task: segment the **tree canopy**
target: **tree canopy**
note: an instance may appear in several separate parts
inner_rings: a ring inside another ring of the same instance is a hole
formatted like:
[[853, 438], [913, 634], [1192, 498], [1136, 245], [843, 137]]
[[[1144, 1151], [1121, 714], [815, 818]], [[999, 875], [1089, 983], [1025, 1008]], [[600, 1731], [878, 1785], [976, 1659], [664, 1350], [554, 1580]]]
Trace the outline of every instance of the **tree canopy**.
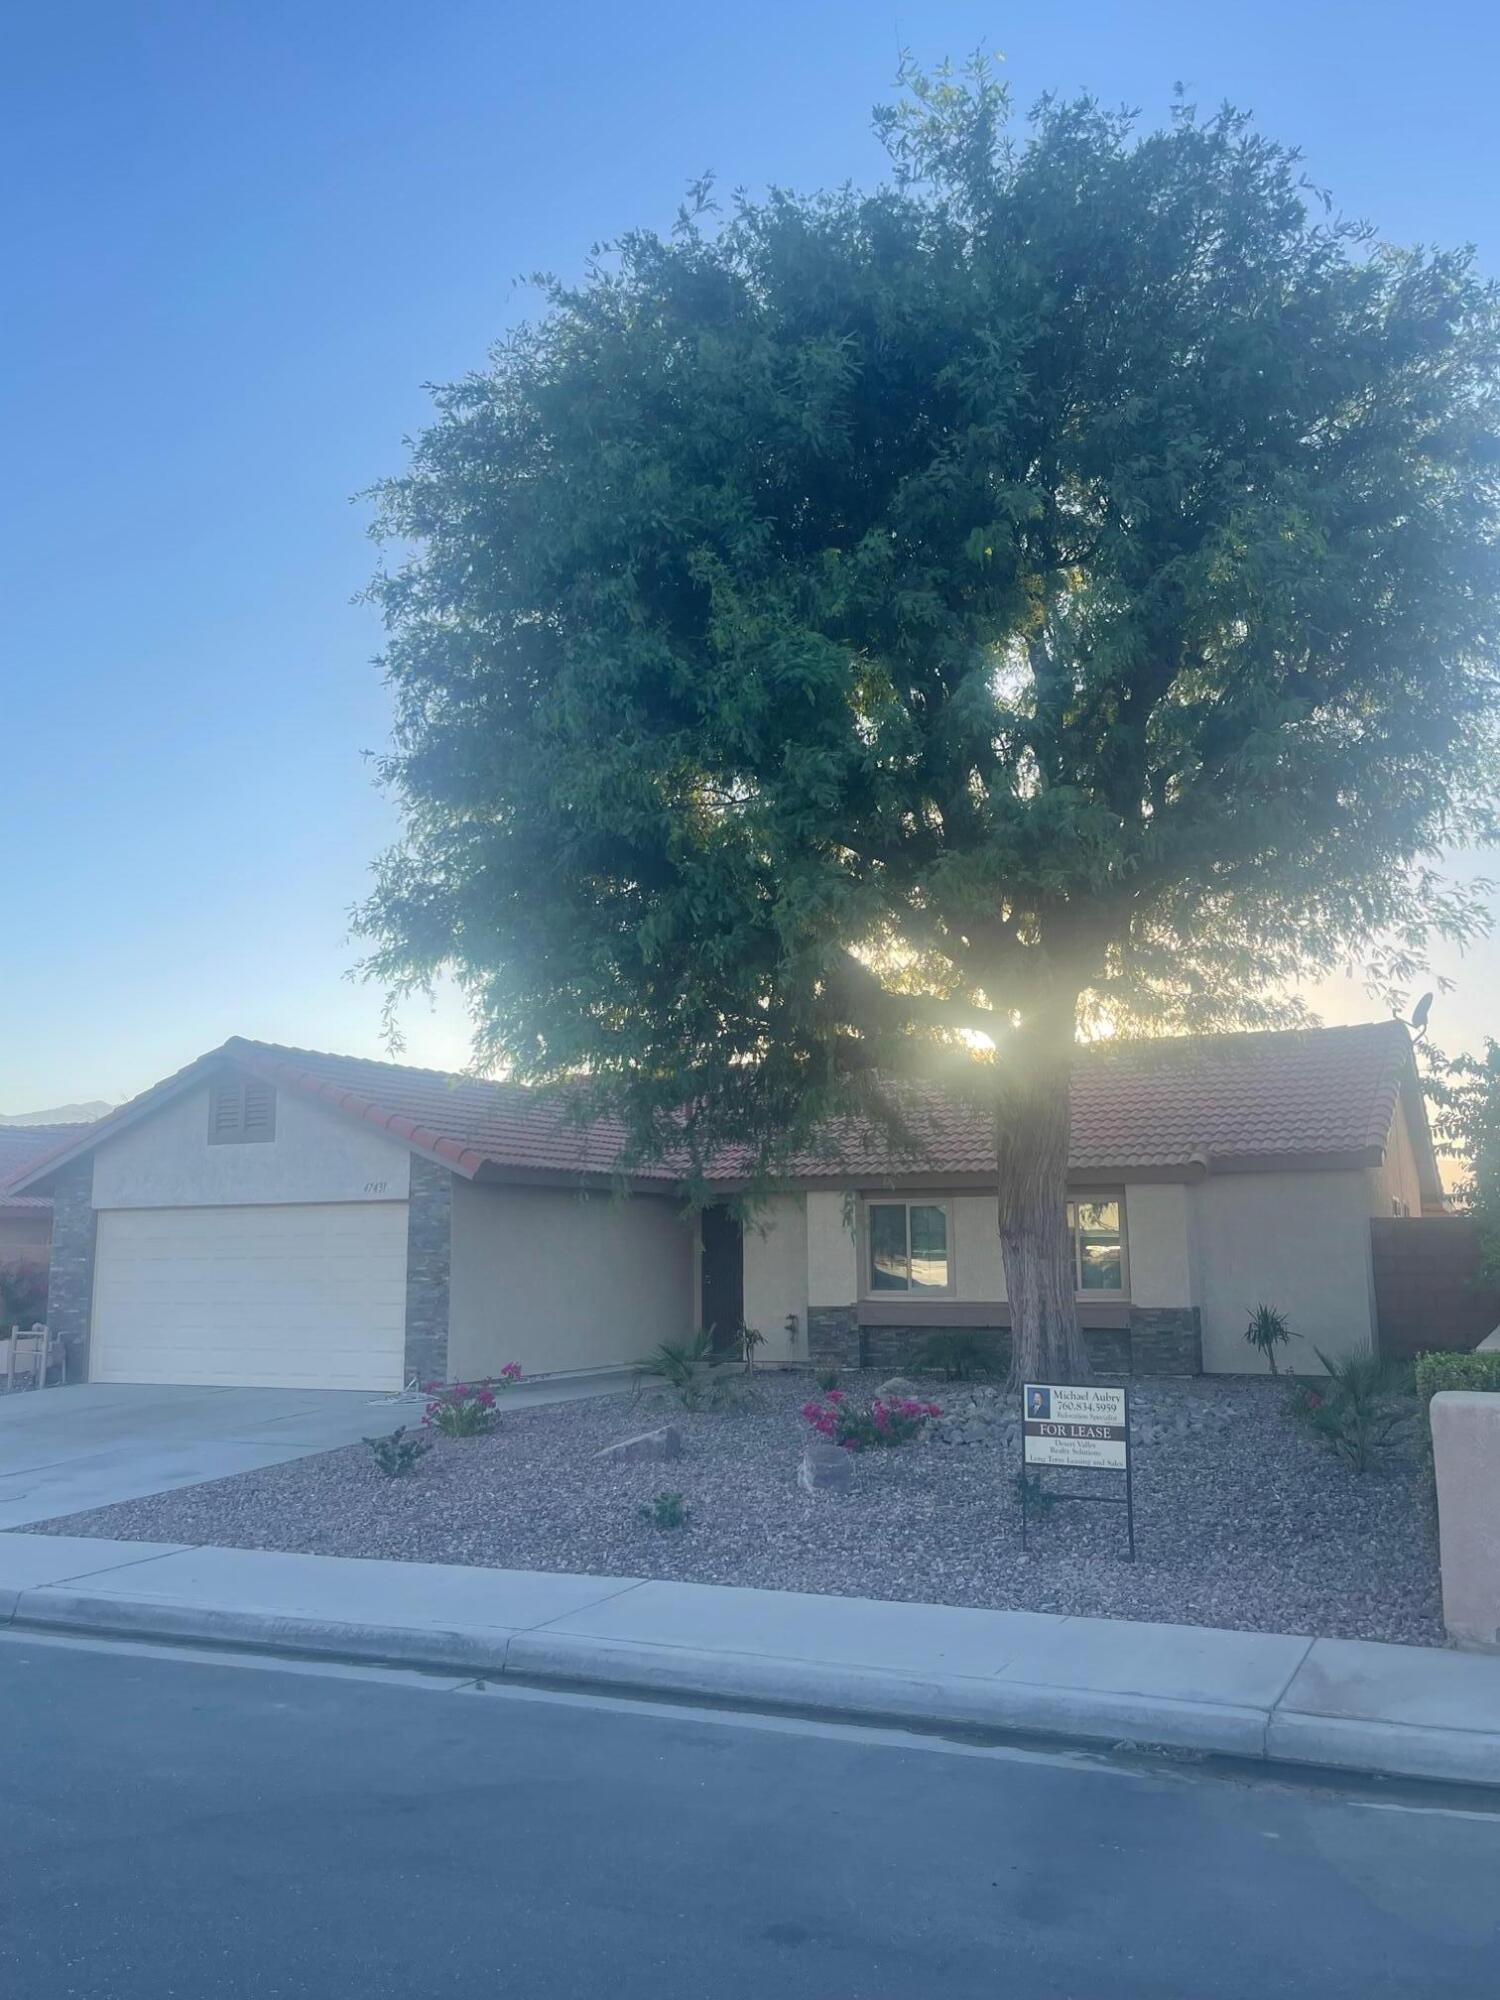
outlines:
[[1434, 872], [1441, 848], [1495, 835], [1498, 300], [1466, 252], [1393, 249], [1324, 210], [1291, 152], [1232, 109], [1148, 128], [1089, 99], [1044, 101], [1018, 133], [1003, 89], [982, 65], [921, 77], [876, 118], [892, 163], [884, 186], [716, 200], [700, 182], [669, 235], [641, 231], [596, 252], [580, 282], [542, 281], [542, 311], [437, 402], [405, 474], [380, 488], [378, 529], [405, 557], [376, 581], [398, 718], [386, 772], [406, 819], [362, 917], [375, 972], [399, 988], [451, 970], [474, 1002], [483, 1054], [536, 1081], [585, 1074], [646, 1151], [682, 1140], [747, 1145], [764, 1171], [837, 1109], [894, 1115], [886, 1079], [952, 1069], [989, 1088], [1065, 1059], [1078, 1030], [1259, 1025], [1289, 1018], [1288, 985], [1368, 947], [1399, 983], [1435, 926], [1462, 937], [1481, 920], [1477, 900]]

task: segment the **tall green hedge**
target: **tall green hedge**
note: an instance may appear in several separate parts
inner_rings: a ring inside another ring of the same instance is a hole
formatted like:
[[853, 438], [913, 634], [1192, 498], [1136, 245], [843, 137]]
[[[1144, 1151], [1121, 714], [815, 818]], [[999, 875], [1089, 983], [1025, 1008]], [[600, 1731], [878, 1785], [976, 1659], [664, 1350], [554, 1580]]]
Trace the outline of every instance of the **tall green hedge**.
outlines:
[[1500, 1393], [1500, 1352], [1430, 1352], [1418, 1355], [1414, 1365], [1415, 1387], [1425, 1409], [1433, 1395], [1444, 1390], [1486, 1391]]

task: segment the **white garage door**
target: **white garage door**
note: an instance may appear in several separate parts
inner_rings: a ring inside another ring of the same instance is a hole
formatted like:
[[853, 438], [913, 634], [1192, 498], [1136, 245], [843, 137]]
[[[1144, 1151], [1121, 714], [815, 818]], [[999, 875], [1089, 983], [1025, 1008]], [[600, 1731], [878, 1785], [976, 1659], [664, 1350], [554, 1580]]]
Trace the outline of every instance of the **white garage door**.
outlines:
[[101, 1211], [98, 1216], [90, 1376], [94, 1381], [289, 1387], [395, 1389], [401, 1387], [404, 1338], [407, 1204], [387, 1203]]

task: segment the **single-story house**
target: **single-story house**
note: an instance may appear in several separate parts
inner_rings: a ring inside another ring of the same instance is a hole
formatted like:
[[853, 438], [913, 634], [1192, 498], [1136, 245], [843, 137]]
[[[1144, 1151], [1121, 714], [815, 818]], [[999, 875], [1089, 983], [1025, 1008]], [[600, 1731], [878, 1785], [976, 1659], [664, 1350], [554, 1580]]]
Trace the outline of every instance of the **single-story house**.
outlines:
[[[619, 1181], [617, 1130], [569, 1123], [556, 1103], [516, 1085], [233, 1039], [57, 1148], [12, 1179], [9, 1195], [53, 1203], [51, 1321], [69, 1344], [71, 1379], [393, 1389], [408, 1380], [489, 1376], [513, 1360], [531, 1374], [626, 1365], [701, 1325], [758, 1328], [767, 1363], [900, 1365], [937, 1328], [1008, 1329], [985, 1117], [934, 1089], [923, 1102], [921, 1159], [894, 1161], [869, 1134], [848, 1142], [837, 1160], [810, 1153], [743, 1228], [729, 1203], [738, 1188], [732, 1159], [719, 1173], [726, 1202], [691, 1213], [669, 1165]], [[1301, 1340], [1291, 1358], [1300, 1370], [1374, 1338], [1371, 1219], [1438, 1208], [1442, 1192], [1409, 1037], [1399, 1022], [1345, 1028], [1099, 1045], [1080, 1051], [1074, 1083], [1069, 1205], [1081, 1312], [1100, 1367], [1137, 1373], [1253, 1370], [1243, 1327], [1259, 1301], [1284, 1311]]]
[[53, 1154], [88, 1129], [83, 1123], [0, 1125], [0, 1267], [14, 1263], [47, 1264], [51, 1234], [51, 1201], [45, 1196], [6, 1193], [6, 1183], [36, 1161]]

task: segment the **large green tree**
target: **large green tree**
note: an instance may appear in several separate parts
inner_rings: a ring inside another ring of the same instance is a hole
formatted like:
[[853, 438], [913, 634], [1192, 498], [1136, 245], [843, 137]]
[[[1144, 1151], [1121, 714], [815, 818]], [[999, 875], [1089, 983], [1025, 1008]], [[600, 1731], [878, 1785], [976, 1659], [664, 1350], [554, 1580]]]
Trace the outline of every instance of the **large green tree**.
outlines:
[[924, 1078], [969, 1091], [994, 1114], [999, 1225], [1020, 1368], [1054, 1378], [1086, 1374], [1064, 1219], [1070, 1058], [1080, 1031], [1272, 1022], [1289, 983], [1374, 943], [1399, 981], [1433, 925], [1463, 935], [1478, 910], [1432, 873], [1439, 849], [1495, 832], [1498, 302], [1465, 255], [1394, 250], [1325, 213], [1289, 153], [1230, 110], [1148, 131], [1090, 101], [1044, 102], [1018, 136], [991, 72], [916, 76], [877, 119], [893, 168], [878, 190], [737, 197], [723, 214], [700, 185], [670, 236], [639, 232], [595, 255], [580, 283], [544, 282], [543, 310], [470, 378], [438, 392], [436, 420], [381, 497], [379, 528], [405, 555], [377, 584], [399, 717], [387, 770], [407, 823], [363, 916], [374, 970], [398, 988], [451, 970], [473, 1000], [483, 1055], [534, 1081], [586, 1078], [588, 1102], [621, 1112], [637, 1153], [740, 1147], [753, 1183], [840, 1116], [878, 1121], [897, 1143], [920, 1145]]

